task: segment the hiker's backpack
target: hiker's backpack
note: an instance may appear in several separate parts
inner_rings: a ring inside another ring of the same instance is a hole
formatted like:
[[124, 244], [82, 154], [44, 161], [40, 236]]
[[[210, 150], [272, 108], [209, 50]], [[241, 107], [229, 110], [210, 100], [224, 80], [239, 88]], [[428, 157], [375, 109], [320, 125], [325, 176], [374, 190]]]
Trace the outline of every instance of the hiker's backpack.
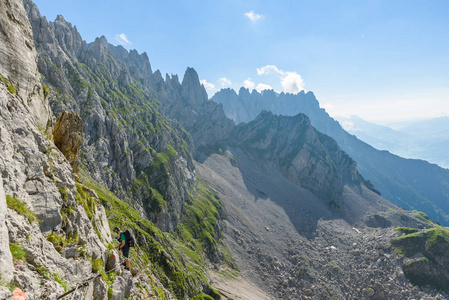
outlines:
[[128, 229], [124, 231], [124, 236], [125, 234], [126, 241], [129, 247], [134, 247], [135, 243], [135, 240], [131, 232]]

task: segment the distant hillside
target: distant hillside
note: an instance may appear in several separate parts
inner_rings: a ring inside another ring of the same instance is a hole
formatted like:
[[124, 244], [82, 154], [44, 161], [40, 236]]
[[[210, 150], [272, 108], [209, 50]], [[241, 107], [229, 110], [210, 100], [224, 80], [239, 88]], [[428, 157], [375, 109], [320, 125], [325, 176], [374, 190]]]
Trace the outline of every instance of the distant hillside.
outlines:
[[449, 140], [449, 117], [440, 117], [411, 123], [404, 126], [397, 125], [396, 130], [402, 132], [409, 134], [413, 136], [420, 137], [423, 139], [430, 139], [434, 140], [436, 139], [445, 140]]
[[449, 157], [446, 150], [449, 149], [449, 117], [444, 117], [406, 124], [406, 126], [396, 125], [398, 129], [395, 130], [388, 127], [375, 124], [366, 121], [357, 116], [351, 116], [349, 117], [339, 117], [338, 120], [345, 130], [377, 149], [382, 150], [387, 150], [399, 156], [407, 158], [422, 159], [437, 164], [442, 167], [449, 168]]
[[269, 110], [277, 114], [294, 115], [298, 113], [306, 114], [315, 128], [335, 139], [341, 148], [358, 163], [358, 169], [364, 178], [369, 179], [384, 197], [396, 204], [407, 209], [414, 209], [426, 212], [431, 218], [445, 225], [449, 225], [449, 170], [437, 166], [421, 160], [405, 159], [385, 151], [379, 151], [343, 129], [340, 124], [328, 115], [324, 109], [320, 108], [317, 100], [311, 91], [307, 93], [301, 92], [295, 95], [282, 93], [278, 94], [273, 91], [266, 91], [259, 93], [254, 90], [250, 93], [247, 89], [241, 88], [238, 94], [230, 89], [224, 89], [213, 95], [212, 100], [222, 104], [227, 115], [237, 123], [252, 120], [263, 110]]

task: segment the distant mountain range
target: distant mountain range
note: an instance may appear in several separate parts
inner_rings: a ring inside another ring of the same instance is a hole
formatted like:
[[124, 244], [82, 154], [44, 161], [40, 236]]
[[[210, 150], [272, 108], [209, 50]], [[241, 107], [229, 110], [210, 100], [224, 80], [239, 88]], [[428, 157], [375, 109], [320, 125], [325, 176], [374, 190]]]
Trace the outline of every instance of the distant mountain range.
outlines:
[[[215, 94], [211, 99], [222, 104], [226, 114], [237, 123], [251, 121], [263, 110], [268, 110], [274, 113], [291, 116], [300, 113], [306, 114], [315, 128], [336, 140], [338, 145], [358, 163], [358, 169], [363, 177], [371, 181], [384, 197], [396, 204], [407, 209], [414, 209], [426, 212], [431, 218], [445, 225], [449, 225], [449, 170], [440, 167], [422, 160], [406, 159], [386, 151], [378, 150], [360, 139], [344, 130], [340, 123], [330, 117], [324, 109], [320, 108], [319, 103], [312, 92], [301, 92], [295, 95], [287, 93], [277, 93], [271, 90], [267, 90], [260, 93], [254, 90], [250, 93], [249, 89], [241, 88], [238, 93], [231, 89], [223, 89]], [[407, 133], [400, 134], [386, 128], [382, 128], [386, 136], [391, 136], [382, 143], [394, 145], [396, 137], [402, 144], [407, 142]], [[366, 127], [376, 131], [378, 127], [369, 126], [364, 123]]]
[[405, 125], [396, 124], [395, 129], [388, 127], [375, 124], [368, 122], [357, 116], [350, 116], [348, 117], [339, 117], [338, 120], [344, 129], [353, 134], [363, 141], [380, 150], [387, 150], [402, 157], [419, 159], [423, 159], [432, 163], [435, 163], [444, 168], [449, 168], [449, 156], [448, 152], [449, 146], [449, 117], [443, 117], [422, 121], [404, 124]]

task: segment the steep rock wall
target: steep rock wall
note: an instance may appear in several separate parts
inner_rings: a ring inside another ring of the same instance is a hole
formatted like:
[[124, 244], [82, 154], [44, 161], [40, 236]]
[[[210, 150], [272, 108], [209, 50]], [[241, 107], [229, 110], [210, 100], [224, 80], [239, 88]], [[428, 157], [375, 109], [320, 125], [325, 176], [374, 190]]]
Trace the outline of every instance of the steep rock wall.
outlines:
[[11, 83], [20, 98], [30, 111], [37, 125], [44, 129], [51, 125], [51, 112], [48, 103], [44, 98], [44, 93], [36, 63], [37, 59], [37, 53], [34, 46], [32, 31], [25, 11], [23, 5], [20, 1], [5, 0], [0, 2], [0, 74]]
[[128, 52], [122, 48], [111, 46], [104, 37], [98, 38], [91, 44], [86, 43], [74, 27], [60, 16], [53, 22], [49, 22], [39, 14], [37, 7], [30, 1], [24, 1], [33, 27], [35, 44], [39, 46], [39, 69], [51, 89], [49, 100], [56, 115], [65, 110], [77, 112], [84, 121], [84, 140], [81, 151], [81, 162], [97, 181], [103, 182], [112, 190], [164, 230], [173, 230], [177, 225], [183, 204], [188, 197], [189, 191], [195, 182], [194, 167], [190, 151], [194, 148], [190, 135], [182, 130], [177, 122], [166, 118], [159, 105], [158, 101], [151, 97], [145, 84], [149, 82], [152, 71], [146, 54], [139, 55], [136, 51]]
[[[13, 265], [12, 256], [9, 247], [9, 243], [1, 243], [0, 248], [0, 264], [2, 267], [0, 270], [0, 279], [9, 282], [12, 280], [14, 267]], [[4, 181], [0, 180], [0, 239], [3, 241], [9, 241], [8, 229], [6, 225], [7, 213], [7, 206], [5, 194], [3, 187], [3, 182]]]

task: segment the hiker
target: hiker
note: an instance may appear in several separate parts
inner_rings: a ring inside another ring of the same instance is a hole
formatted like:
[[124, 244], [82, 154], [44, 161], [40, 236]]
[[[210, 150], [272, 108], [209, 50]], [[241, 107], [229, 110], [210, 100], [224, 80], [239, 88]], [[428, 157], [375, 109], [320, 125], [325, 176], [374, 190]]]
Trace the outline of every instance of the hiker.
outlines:
[[125, 270], [130, 270], [129, 253], [130, 248], [126, 237], [125, 232], [122, 232], [119, 227], [115, 227], [113, 231], [117, 234], [119, 235], [119, 240], [118, 238], [119, 244], [118, 246], [119, 250], [122, 250], [123, 255], [125, 258]]

